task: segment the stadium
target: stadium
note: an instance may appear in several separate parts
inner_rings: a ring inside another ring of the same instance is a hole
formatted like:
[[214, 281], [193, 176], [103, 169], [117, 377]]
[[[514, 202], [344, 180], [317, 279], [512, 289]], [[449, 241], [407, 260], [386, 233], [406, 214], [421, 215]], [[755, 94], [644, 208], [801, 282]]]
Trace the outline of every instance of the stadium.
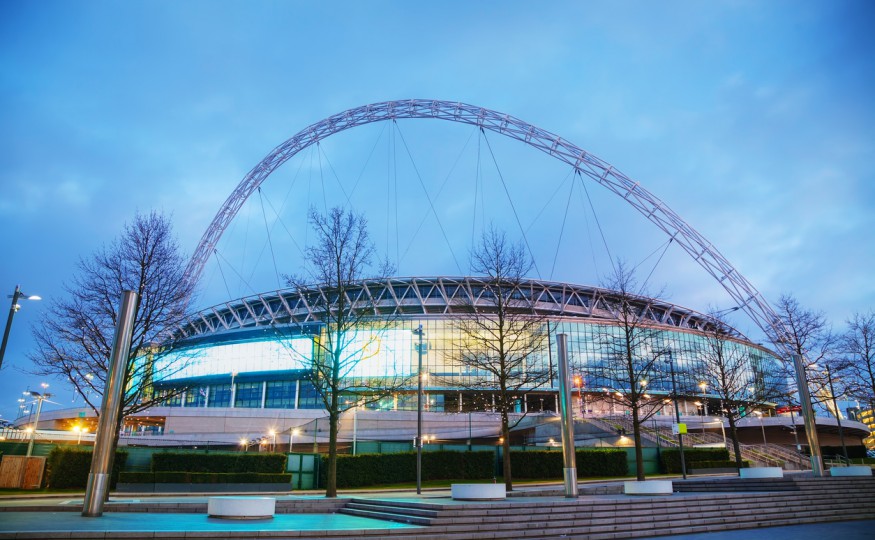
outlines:
[[[128, 421], [129, 436], [157, 435], [189, 444], [236, 444], [273, 433], [288, 442], [295, 431], [300, 444], [325, 441], [317, 420], [325, 414], [320, 400], [309, 380], [315, 340], [320, 334], [322, 314], [306, 299], [320, 290], [297, 291], [292, 289], [251, 296], [201, 311], [175, 330], [174, 349], [156, 361], [156, 372], [171, 373], [155, 383], [155, 390], [170, 396], [164, 404]], [[474, 310], [487, 313], [495, 307], [488, 293], [490, 282], [477, 278], [436, 277], [365, 281], [348, 290], [349, 297], [364, 298], [376, 311], [349, 342], [364, 353], [348, 376], [378, 380], [414, 379], [418, 369], [418, 338], [413, 331], [423, 326], [424, 412], [428, 414], [429, 434], [436, 442], [497, 438], [498, 426], [494, 416], [494, 386], [472, 387], [470, 369], [458, 361], [458, 325]], [[530, 280], [507, 286], [542, 323], [550, 339], [532, 357], [530, 369], [551, 373], [547, 383], [534, 388], [521, 388], [514, 412], [531, 418], [519, 426], [519, 443], [547, 444], [554, 435], [558, 388], [554, 334], [568, 335], [569, 360], [574, 369], [576, 413], [580, 418], [619, 417], [625, 413], [610, 396], [619, 389], [598, 377], [597, 364], [611, 359], [602, 337], [618, 331], [614, 292], [597, 288]], [[702, 417], [719, 409], [718, 397], [707, 393], [693, 373], [704, 330], [714, 322], [706, 316], [666, 302], [644, 297], [635, 298], [635, 308], [654, 334], [652, 347], [674, 351], [681, 414]], [[416, 382], [355, 410], [357, 440], [410, 441], [416, 434], [411, 412], [417, 409]], [[731, 342], [754, 365], [776, 361], [771, 351], [740, 338]], [[670, 396], [672, 387], [665, 378], [654, 377], [648, 390], [655, 396]], [[616, 444], [617, 434], [591, 438], [591, 444]], [[669, 423], [675, 410], [667, 405], [656, 416]], [[343, 438], [351, 442], [350, 424], [341, 425]], [[750, 384], [756, 383], [752, 368]]]
[[[158, 343], [152, 385], [164, 404], [126, 418], [123, 443], [190, 446], [287, 445], [290, 450], [323, 450], [328, 437], [326, 413], [309, 379], [316, 343], [324, 334], [323, 316], [308, 299], [327, 292], [315, 286], [306, 290], [276, 290], [224, 302], [196, 313], [172, 332], [172, 350]], [[487, 283], [480, 277], [408, 277], [362, 282], [351, 288], [350, 297], [364, 300], [374, 311], [349, 340], [362, 358], [346, 376], [374, 382], [405, 379], [414, 383], [394, 387], [391, 395], [359, 405], [347, 403], [340, 427], [340, 441], [352, 452], [361, 442], [411, 444], [416, 433], [417, 375], [424, 382], [424, 439], [435, 444], [497, 444], [499, 428], [492, 386], [471, 384], [480, 377], [458, 361], [458, 324], [472, 313], [488, 313], [491, 305]], [[592, 181], [611, 191], [669, 237], [666, 246], [672, 242], [716, 280], [734, 302], [764, 333], [778, 318], [760, 293], [706, 240], [657, 197], [607, 163], [558, 136], [506, 114], [462, 103], [428, 100], [406, 100], [372, 104], [345, 111], [309, 126], [277, 147], [246, 175], [218, 212], [194, 252], [186, 273], [197, 282], [221, 237], [250, 195], [259, 194], [262, 183], [287, 160], [331, 135], [362, 125], [401, 119], [433, 119], [467, 125], [519, 141], [569, 166], [581, 183]], [[612, 395], [624, 391], [600, 377], [598, 368], [611, 361], [604, 337], [619, 331], [615, 291], [541, 279], [514, 284], [510, 293], [528, 313], [543, 320], [544, 344], [532, 357], [532, 368], [550, 374], [542, 384], [521, 390], [513, 408], [519, 420], [511, 435], [514, 444], [551, 446], [559, 438], [555, 335], [566, 334], [574, 384], [577, 445], [629, 445], [627, 412]], [[718, 444], [726, 423], [718, 414], [725, 405], [695, 374], [706, 330], [714, 323], [706, 315], [657, 299], [639, 296], [633, 302], [636, 314], [653, 335], [649, 344], [634, 353], [647, 358], [670, 350], [677, 376], [675, 392], [665, 375], [641, 382], [655, 399], [677, 395], [681, 420], [698, 428], [700, 444]], [[739, 439], [746, 444], [780, 445], [801, 448], [806, 444], [799, 416], [780, 412], [780, 403], [756, 402], [760, 416], [741, 419]], [[733, 332], [728, 345], [748, 361], [748, 383], [754, 388], [779, 354]], [[38, 426], [68, 431], [75, 426], [97, 427], [92, 410], [47, 411]], [[675, 406], [666, 398], [652, 420], [654, 435], [642, 444], [659, 446], [662, 430], [671, 425]], [[838, 446], [836, 418], [817, 418], [821, 446]], [[869, 432], [858, 422], [843, 422], [848, 445], [856, 445]], [[422, 327], [423, 347], [414, 331]]]

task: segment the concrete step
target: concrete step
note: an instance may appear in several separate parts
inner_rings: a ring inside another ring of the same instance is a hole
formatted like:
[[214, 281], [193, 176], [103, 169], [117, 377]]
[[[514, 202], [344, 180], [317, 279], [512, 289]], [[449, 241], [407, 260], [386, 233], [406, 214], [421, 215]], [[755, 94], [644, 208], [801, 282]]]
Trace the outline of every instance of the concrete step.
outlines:
[[432, 525], [434, 521], [430, 518], [416, 516], [404, 513], [394, 513], [386, 511], [362, 509], [360, 508], [343, 508], [339, 513], [387, 521], [428, 526]]

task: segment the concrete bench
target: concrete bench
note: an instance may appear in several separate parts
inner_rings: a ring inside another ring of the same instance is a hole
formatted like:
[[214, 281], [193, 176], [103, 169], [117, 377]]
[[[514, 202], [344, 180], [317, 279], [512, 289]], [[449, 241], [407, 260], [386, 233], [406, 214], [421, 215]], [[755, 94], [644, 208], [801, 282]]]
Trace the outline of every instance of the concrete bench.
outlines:
[[872, 476], [873, 472], [871, 467], [867, 465], [858, 465], [856, 466], [851, 466], [831, 467], [829, 470], [830, 476], [837, 477], [860, 476]]
[[502, 500], [506, 498], [506, 490], [504, 484], [451, 484], [451, 497], [455, 500]]
[[740, 469], [740, 478], [744, 479], [761, 478], [783, 478], [783, 471], [781, 467], [751, 467], [749, 468], [744, 468]]
[[208, 517], [231, 519], [269, 519], [274, 517], [276, 501], [276, 499], [271, 497], [224, 496], [217, 497], [209, 497], [208, 502]]
[[673, 492], [673, 485], [671, 480], [647, 480], [643, 481], [624, 481], [624, 494], [629, 495], [671, 495]]

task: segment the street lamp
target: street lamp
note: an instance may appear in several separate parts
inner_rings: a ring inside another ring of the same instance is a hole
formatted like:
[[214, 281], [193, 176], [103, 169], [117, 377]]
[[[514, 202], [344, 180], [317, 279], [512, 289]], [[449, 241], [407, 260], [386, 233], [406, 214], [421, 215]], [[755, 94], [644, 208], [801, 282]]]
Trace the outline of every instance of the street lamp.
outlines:
[[760, 411], [754, 411], [754, 414], [758, 416], [760, 421], [763, 439], [764, 446], [767, 446], [766, 435], [764, 430], [763, 417], [763, 413]]
[[291, 428], [290, 431], [289, 454], [293, 452], [293, 440], [294, 436], [299, 434], [300, 433], [299, 429], [295, 428]]
[[825, 370], [833, 402], [834, 411], [838, 429], [844, 457], [846, 461], [849, 459], [845, 443], [841, 421], [841, 414], [839, 410], [834, 389], [833, 382], [829, 365], [826, 365]]
[[423, 386], [422, 355], [423, 357], [423, 342], [424, 332], [421, 323], [417, 329], [413, 330], [414, 335], [418, 336], [419, 340], [417, 349], [418, 355], [418, 364], [417, 377], [418, 381], [417, 404], [417, 435], [415, 440], [417, 453], [416, 466], [416, 478], [417, 494], [421, 495], [421, 473], [422, 443], [422, 408]]
[[26, 454], [26, 457], [30, 457], [32, 453], [36, 431], [38, 424], [42, 405], [44, 400], [51, 398], [52, 395], [48, 393], [43, 394], [33, 391], [28, 391], [23, 393], [25, 395], [29, 395], [37, 400], [37, 404], [36, 417], [30, 433], [30, 437]]
[[21, 308], [17, 301], [21, 298], [29, 300], [41, 300], [41, 297], [34, 295], [27, 295], [22, 293], [20, 289], [20, 285], [16, 285], [14, 294], [9, 296], [12, 300], [9, 314], [7, 320], [2, 340], [2, 344], [0, 344], [0, 369], [2, 365], [14, 315]]
[[706, 396], [707, 382], [702, 382], [698, 385], [702, 392], [703, 414], [703, 416], [708, 416], [708, 409]]
[[680, 425], [680, 418], [677, 395], [675, 373], [673, 361], [672, 350], [666, 351], [667, 358], [665, 361], [669, 364], [671, 376], [674, 406], [676, 419], [676, 423], [678, 424], [677, 434], [682, 474], [683, 479], [686, 479], [686, 471], [684, 453], [683, 440]]
[[269, 429], [269, 434], [272, 438], [271, 451], [274, 452], [276, 448], [276, 437], [277, 433], [275, 429], [271, 429], [270, 431]]
[[240, 445], [244, 453], [247, 451], [248, 447], [248, 440], [243, 438], [241, 438], [239, 442]]

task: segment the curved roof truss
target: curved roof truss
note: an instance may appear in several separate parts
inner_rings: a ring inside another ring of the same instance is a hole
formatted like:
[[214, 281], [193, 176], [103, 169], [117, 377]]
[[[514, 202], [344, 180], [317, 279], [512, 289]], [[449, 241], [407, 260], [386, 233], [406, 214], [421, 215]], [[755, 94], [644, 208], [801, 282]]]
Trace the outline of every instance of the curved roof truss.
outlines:
[[714, 246], [653, 194], [606, 162], [554, 134], [506, 114], [463, 103], [433, 100], [413, 99], [376, 103], [355, 108], [334, 115], [308, 126], [275, 148], [247, 174], [225, 202], [205, 232], [188, 265], [186, 274], [189, 279], [197, 280], [220, 238], [247, 199], [275, 169], [302, 150], [331, 135], [358, 126], [381, 121], [409, 118], [437, 119], [472, 125], [518, 140], [572, 166], [576, 171], [618, 195], [676, 242], [725, 289], [739, 307], [745, 311], [764, 332], [772, 330], [778, 335], [786, 334], [774, 311], [752, 284], [734, 268]]
[[[426, 277], [422, 278], [391, 278], [383, 280], [366, 280], [344, 291], [348, 305], [360, 305], [375, 311], [374, 316], [450, 316], [476, 309], [488, 314], [495, 304], [486, 295], [494, 283], [485, 279], [470, 277]], [[246, 297], [209, 308], [194, 315], [175, 331], [175, 338], [184, 340], [202, 335], [278, 325], [298, 325], [319, 324], [323, 313], [309, 299], [316, 295], [333, 294], [318, 286], [301, 290], [288, 289]], [[609, 290], [559, 283], [526, 280], [520, 283], [506, 283], [508, 297], [520, 298], [520, 311], [536, 313], [558, 318], [578, 318], [608, 321], [616, 320], [615, 293]], [[713, 322], [707, 316], [652, 298], [640, 297], [635, 299], [635, 307], [642, 321], [655, 326], [691, 330], [703, 330]]]

